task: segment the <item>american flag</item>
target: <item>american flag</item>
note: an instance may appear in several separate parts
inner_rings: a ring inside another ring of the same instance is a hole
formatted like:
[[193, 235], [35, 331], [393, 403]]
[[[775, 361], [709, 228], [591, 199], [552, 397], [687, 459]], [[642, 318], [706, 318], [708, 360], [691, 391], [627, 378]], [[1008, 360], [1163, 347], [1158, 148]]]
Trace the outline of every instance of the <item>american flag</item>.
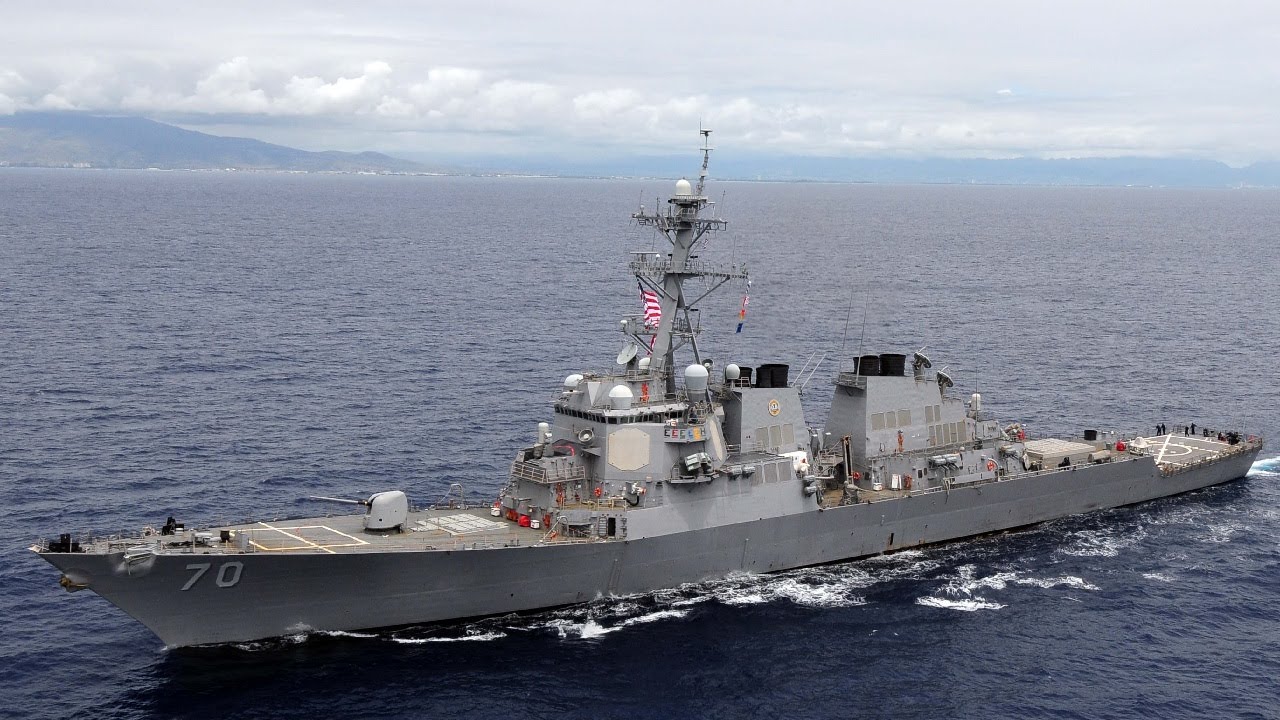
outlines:
[[657, 327], [660, 323], [662, 315], [661, 305], [658, 293], [640, 286], [642, 297], [642, 301], [644, 308], [644, 323], [646, 327]]

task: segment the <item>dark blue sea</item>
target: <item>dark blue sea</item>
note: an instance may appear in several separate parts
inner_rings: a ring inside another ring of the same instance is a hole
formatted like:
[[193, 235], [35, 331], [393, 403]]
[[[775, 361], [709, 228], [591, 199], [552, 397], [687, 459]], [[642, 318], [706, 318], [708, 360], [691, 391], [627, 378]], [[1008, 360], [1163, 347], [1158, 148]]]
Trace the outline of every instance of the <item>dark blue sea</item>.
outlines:
[[754, 278], [744, 333], [734, 333], [743, 287], [727, 286], [702, 314], [703, 346], [719, 365], [825, 359], [804, 395], [814, 425], [824, 420], [832, 376], [843, 358], [862, 352], [925, 352], [1004, 421], [1021, 420], [1035, 436], [1192, 423], [1267, 435], [1269, 444], [1247, 479], [1204, 491], [947, 545], [772, 576], [746, 576], [566, 609], [459, 624], [351, 634], [318, 634], [231, 646], [168, 651], [142, 626], [91, 593], [67, 594], [27, 545], [59, 533], [135, 531], [173, 515], [189, 523], [323, 513], [311, 495], [358, 497], [396, 487], [426, 505], [460, 482], [478, 499], [496, 495], [516, 449], [529, 443], [567, 373], [610, 367], [622, 342], [617, 319], [641, 309], [625, 253], [659, 247], [628, 215], [670, 189], [669, 181], [19, 170], [0, 169], [0, 717], [13, 718], [1278, 718], [1280, 708], [1280, 195], [1276, 191], [712, 183], [710, 190], [731, 230], [714, 238], [704, 258], [749, 262]]

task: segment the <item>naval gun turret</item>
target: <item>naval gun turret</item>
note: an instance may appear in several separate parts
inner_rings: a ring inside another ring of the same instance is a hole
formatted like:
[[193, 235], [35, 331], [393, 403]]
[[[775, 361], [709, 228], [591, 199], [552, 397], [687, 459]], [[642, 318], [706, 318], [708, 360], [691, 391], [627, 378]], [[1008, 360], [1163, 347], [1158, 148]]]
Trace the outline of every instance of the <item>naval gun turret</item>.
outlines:
[[402, 532], [407, 521], [409, 509], [407, 498], [404, 492], [399, 490], [393, 490], [375, 493], [365, 500], [355, 500], [322, 496], [312, 496], [312, 499], [363, 506], [367, 508], [363, 522], [365, 531], [378, 532], [396, 531]]

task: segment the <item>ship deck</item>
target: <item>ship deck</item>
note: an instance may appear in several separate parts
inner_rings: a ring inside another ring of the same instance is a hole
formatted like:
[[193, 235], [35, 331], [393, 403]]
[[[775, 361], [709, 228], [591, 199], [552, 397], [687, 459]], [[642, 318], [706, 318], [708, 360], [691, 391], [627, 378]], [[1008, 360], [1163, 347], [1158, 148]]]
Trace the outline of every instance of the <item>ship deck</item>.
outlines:
[[1147, 443], [1146, 453], [1154, 456], [1156, 462], [1162, 469], [1175, 471], [1194, 465], [1213, 460], [1224, 455], [1231, 454], [1241, 449], [1243, 443], [1235, 445], [1209, 437], [1175, 434], [1169, 434], [1140, 438]]
[[[420, 509], [409, 513], [404, 532], [377, 532], [364, 530], [364, 514], [333, 515], [209, 526], [183, 530], [173, 535], [159, 535], [152, 529], [140, 536], [102, 538], [86, 541], [85, 550], [91, 552], [126, 551], [144, 544], [161, 553], [224, 554], [252, 553], [287, 554], [341, 554], [377, 552], [465, 550], [568, 543], [607, 542], [613, 538], [569, 537], [552, 533], [546, 528], [523, 527], [501, 517], [492, 517], [488, 506]], [[1254, 439], [1234, 445], [1208, 437], [1172, 434], [1134, 438], [1130, 442], [1133, 454], [1123, 453], [1112, 461], [1122, 461], [1149, 454], [1163, 473], [1173, 474], [1256, 446]], [[923, 488], [895, 490], [887, 488], [880, 490], [859, 489], [861, 503], [888, 500], [932, 490]], [[825, 499], [832, 505], [839, 503], [838, 491]], [[1052, 473], [1060, 469], [1030, 470], [1029, 474]], [[1107, 443], [1099, 442], [1094, 444], [1102, 449]]]
[[[1125, 440], [1130, 449], [1112, 456], [1112, 462], [1123, 462], [1147, 455], [1152, 456], [1162, 473], [1169, 475], [1255, 447], [1255, 440], [1251, 436], [1247, 442], [1243, 440], [1235, 445], [1209, 437], [1171, 433], [1155, 436], [1140, 436]], [[857, 493], [858, 502], [876, 502], [901, 498], [917, 494], [935, 491], [940, 488], [918, 488], [914, 490], [884, 488], [876, 490], [860, 486]], [[1092, 441], [1073, 439], [1065, 443], [1095, 446], [1096, 450], [1110, 449], [1113, 444], [1104, 440]], [[1008, 477], [1050, 474], [1061, 471], [1065, 468], [1051, 467], [1013, 474]], [[824, 494], [824, 504], [829, 507], [840, 503], [842, 490], [832, 490]]]
[[[534, 529], [491, 515], [488, 506], [479, 507], [429, 509], [410, 512], [403, 532], [364, 530], [364, 514], [336, 515], [203, 527], [181, 531], [173, 535], [151, 536], [151, 540], [159, 539], [164, 551], [203, 554], [254, 553], [289, 554], [338, 554], [397, 551], [460, 550], [525, 546], [548, 542], [580, 542], [588, 539], [551, 537], [546, 529]], [[224, 530], [230, 536], [227, 542], [222, 541]], [[137, 545], [137, 537], [124, 542]]]

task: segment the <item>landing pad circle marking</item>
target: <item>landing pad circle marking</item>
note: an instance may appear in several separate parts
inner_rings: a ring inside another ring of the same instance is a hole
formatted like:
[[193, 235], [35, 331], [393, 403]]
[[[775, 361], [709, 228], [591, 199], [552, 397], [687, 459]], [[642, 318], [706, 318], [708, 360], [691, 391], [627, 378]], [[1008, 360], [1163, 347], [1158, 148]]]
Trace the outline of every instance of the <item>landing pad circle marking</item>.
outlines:
[[1161, 451], [1161, 456], [1174, 456], [1189, 455], [1196, 449], [1186, 445], [1178, 443], [1168, 443]]

